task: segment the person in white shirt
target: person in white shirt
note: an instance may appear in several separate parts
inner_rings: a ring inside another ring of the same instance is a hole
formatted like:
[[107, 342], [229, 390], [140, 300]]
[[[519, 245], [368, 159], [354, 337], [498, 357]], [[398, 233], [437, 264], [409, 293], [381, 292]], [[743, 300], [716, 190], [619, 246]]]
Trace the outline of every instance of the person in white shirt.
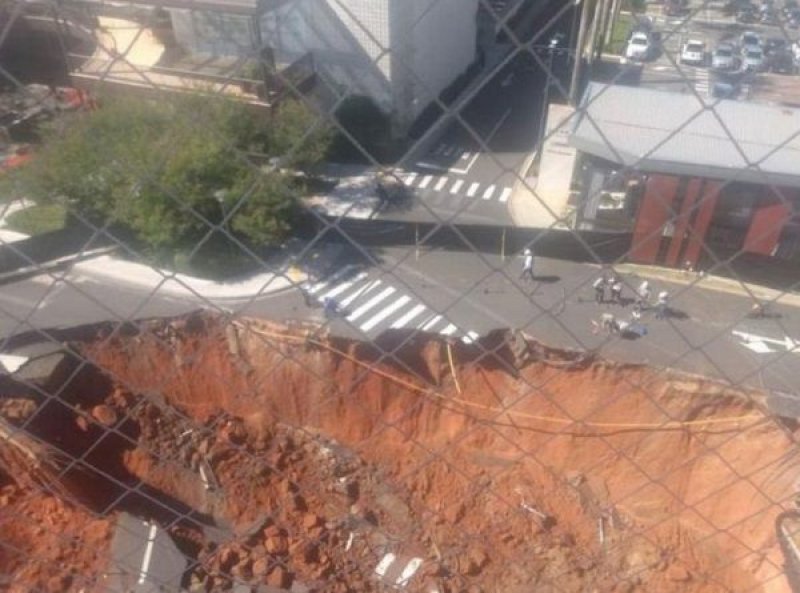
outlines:
[[656, 319], [662, 319], [666, 318], [667, 314], [668, 306], [668, 300], [669, 296], [667, 291], [660, 291], [657, 298], [656, 309]]
[[605, 301], [605, 296], [606, 278], [601, 275], [593, 282], [592, 286], [594, 290], [595, 294], [595, 302], [602, 305]]
[[646, 280], [641, 283], [637, 292], [637, 299], [636, 303], [639, 309], [641, 310], [649, 306], [649, 303], [651, 294], [649, 284], [650, 283]]
[[533, 267], [534, 263], [533, 258], [533, 253], [530, 248], [526, 248], [523, 253], [523, 266], [522, 271], [520, 276], [520, 280], [529, 280], [533, 281], [535, 278], [533, 271]]

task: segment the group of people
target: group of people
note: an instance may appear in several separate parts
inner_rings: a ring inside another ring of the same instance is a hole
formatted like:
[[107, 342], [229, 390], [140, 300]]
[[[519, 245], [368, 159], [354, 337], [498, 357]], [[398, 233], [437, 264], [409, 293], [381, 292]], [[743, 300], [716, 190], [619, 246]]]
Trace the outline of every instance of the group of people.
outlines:
[[[641, 315], [641, 312], [654, 306], [657, 319], [663, 319], [667, 317], [669, 310], [668, 303], [670, 294], [665, 290], [659, 291], [654, 304], [652, 300], [652, 294], [649, 281], [645, 280], [639, 286], [633, 300], [635, 314]], [[618, 276], [614, 275], [609, 276], [601, 275], [592, 284], [595, 295], [595, 301], [599, 304], [611, 303], [625, 306], [629, 303], [623, 296], [623, 282]]]

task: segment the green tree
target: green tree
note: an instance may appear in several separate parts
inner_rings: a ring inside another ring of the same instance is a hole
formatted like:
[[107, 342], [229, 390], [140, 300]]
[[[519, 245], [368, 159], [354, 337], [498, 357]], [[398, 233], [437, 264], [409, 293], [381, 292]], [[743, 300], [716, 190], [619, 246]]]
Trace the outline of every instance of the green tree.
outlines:
[[[305, 167], [315, 164], [325, 153], [331, 137], [326, 129], [316, 125], [316, 116], [299, 103], [284, 103], [270, 114], [257, 114], [241, 103], [197, 93], [190, 95], [163, 95], [154, 100], [119, 98], [104, 101], [97, 111], [73, 114], [45, 127], [43, 145], [29, 165], [20, 169], [14, 178], [18, 190], [42, 203], [63, 202], [71, 210], [99, 223], [108, 222], [130, 228], [146, 245], [161, 252], [194, 245], [227, 216], [225, 229], [254, 244], [277, 243], [290, 232], [296, 207], [296, 196], [303, 190], [296, 176], [287, 173], [284, 166]], [[280, 157], [282, 168], [266, 165], [271, 157]]]

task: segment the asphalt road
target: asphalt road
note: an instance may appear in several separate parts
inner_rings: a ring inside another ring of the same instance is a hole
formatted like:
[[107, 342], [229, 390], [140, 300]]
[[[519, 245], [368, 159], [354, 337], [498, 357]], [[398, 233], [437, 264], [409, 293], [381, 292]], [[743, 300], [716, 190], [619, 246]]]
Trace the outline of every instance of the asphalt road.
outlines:
[[[382, 217], [403, 220], [437, 220], [449, 224], [492, 224], [506, 226], [512, 224], [508, 203], [513, 185], [522, 166], [538, 145], [545, 101], [564, 100], [569, 77], [566, 55], [550, 57], [545, 47], [551, 35], [558, 31], [569, 35], [573, 18], [573, 10], [566, 10], [554, 24], [527, 50], [511, 49], [515, 56], [494, 75], [481, 82], [481, 88], [428, 148], [427, 152], [414, 153], [403, 177], [416, 199], [407, 210], [388, 214]], [[552, 68], [560, 78], [548, 84], [547, 70]], [[544, 20], [531, 24], [538, 29]]]
[[[591, 322], [607, 311], [627, 320], [630, 311], [615, 305], [595, 305], [591, 285], [599, 270], [594, 265], [536, 258], [536, 282], [520, 280], [521, 258], [487, 254], [385, 247], [356, 252], [352, 246], [325, 244], [315, 250], [314, 265], [300, 263], [316, 277], [303, 287], [225, 303], [225, 310], [239, 315], [283, 321], [301, 320], [329, 324], [335, 334], [373, 341], [390, 328], [410, 332], [423, 331], [470, 343], [493, 329], [517, 328], [550, 345], [596, 351], [608, 359], [677, 368], [730, 381], [792, 393], [800, 393], [800, 349], [786, 339], [800, 340], [800, 311], [790, 305], [775, 305], [776, 319], [748, 320], [744, 318], [752, 303], [744, 296], [695, 287], [689, 289], [679, 284], [653, 283], [653, 295], [664, 288], [670, 292], [676, 315], [666, 320], [656, 320], [651, 312], [644, 315], [649, 334], [633, 341], [593, 330]], [[66, 283], [47, 274], [5, 285], [0, 296], [0, 330], [4, 336], [50, 328], [62, 328], [108, 320], [119, 321], [180, 314], [209, 305], [200, 297], [181, 299], [164, 296], [155, 291], [122, 288], [88, 276], [69, 276]], [[340, 314], [327, 318], [320, 303], [328, 295], [342, 308]], [[625, 293], [630, 297], [641, 279], [627, 276]]]
[[[491, 330], [510, 327], [520, 329], [549, 345], [595, 351], [613, 360], [677, 368], [730, 381], [792, 393], [800, 393], [800, 350], [788, 352], [786, 337], [800, 340], [800, 316], [794, 307], [776, 305], [773, 311], [781, 317], [761, 320], [743, 319], [753, 303], [744, 296], [695, 287], [689, 289], [679, 284], [653, 283], [654, 294], [663, 289], [669, 290], [676, 315], [666, 320], [656, 320], [651, 312], [644, 315], [649, 334], [640, 339], [630, 340], [592, 331], [592, 320], [598, 320], [602, 312], [611, 312], [626, 320], [631, 312], [618, 306], [594, 304], [591, 284], [598, 272], [597, 266], [554, 260], [536, 259], [537, 282], [520, 282], [521, 260], [517, 257], [503, 259], [498, 256], [441, 251], [420, 252], [403, 249], [379, 249], [371, 253], [378, 263], [373, 265], [363, 260], [346, 274], [341, 263], [354, 261], [345, 251], [340, 262], [333, 261], [329, 272], [310, 285], [307, 304], [300, 292], [279, 294], [268, 303], [271, 314], [283, 319], [309, 319], [329, 324], [335, 333], [357, 338], [376, 339], [385, 329], [422, 330], [469, 342]], [[318, 303], [328, 293], [343, 305], [343, 313], [328, 320]], [[765, 341], [750, 339], [761, 344], [746, 346], [747, 340], [733, 331], [764, 337]], [[630, 296], [641, 279], [628, 276], [625, 293]], [[251, 313], [265, 307], [265, 300], [252, 306]]]

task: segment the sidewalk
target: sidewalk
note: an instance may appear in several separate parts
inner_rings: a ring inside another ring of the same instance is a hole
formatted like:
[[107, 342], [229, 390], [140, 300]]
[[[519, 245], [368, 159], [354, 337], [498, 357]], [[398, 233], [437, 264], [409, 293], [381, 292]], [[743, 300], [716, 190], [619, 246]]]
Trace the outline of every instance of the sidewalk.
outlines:
[[749, 296], [748, 291], [758, 299], [764, 301], [775, 301], [785, 305], [800, 307], [800, 294], [779, 290], [756, 284], [739, 281], [721, 276], [707, 275], [675, 269], [628, 263], [614, 265], [615, 270], [623, 274], [635, 275], [640, 277], [685, 285], [693, 284], [693, 288], [705, 289], [737, 295]]
[[547, 120], [540, 160], [538, 177], [530, 176], [529, 171], [538, 153], [533, 153], [525, 160], [515, 183], [509, 203], [509, 213], [515, 226], [530, 228], [569, 228], [565, 219], [569, 217], [569, 197], [576, 157], [576, 150], [569, 145], [569, 131], [574, 113], [574, 109], [568, 106], [557, 104], [550, 104], [548, 108]]
[[65, 277], [79, 275], [106, 279], [116, 284], [146, 289], [153, 293], [157, 292], [161, 295], [193, 300], [200, 299], [204, 301], [234, 301], [247, 300], [284, 290], [293, 288], [306, 279], [305, 274], [291, 267], [285, 274], [268, 272], [263, 272], [239, 281], [231, 282], [218, 282], [154, 268], [148, 265], [131, 262], [108, 256], [103, 256], [74, 264]]

